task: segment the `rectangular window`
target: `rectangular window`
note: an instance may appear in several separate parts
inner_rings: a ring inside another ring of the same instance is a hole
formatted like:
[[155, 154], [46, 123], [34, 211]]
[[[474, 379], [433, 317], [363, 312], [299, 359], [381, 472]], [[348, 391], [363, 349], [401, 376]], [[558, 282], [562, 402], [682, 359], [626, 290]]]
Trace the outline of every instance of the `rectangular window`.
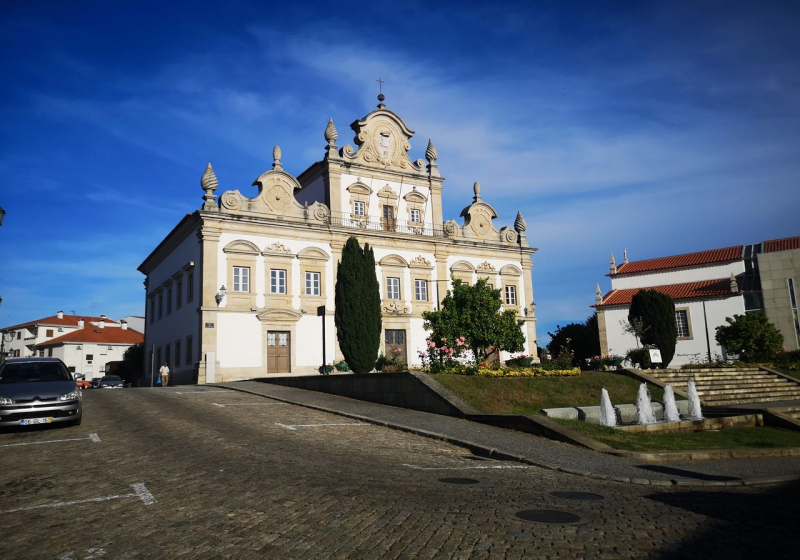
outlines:
[[320, 296], [320, 272], [305, 272], [305, 284], [306, 288], [305, 291], [306, 295]]
[[17, 334], [17, 340], [20, 340], [21, 338], [22, 331], [18, 331]]
[[47, 352], [48, 357], [53, 357], [53, 348], [48, 348], [48, 354]]
[[93, 361], [93, 354], [87, 354], [86, 357], [86, 361], [90, 363]]
[[54, 335], [54, 331], [51, 329], [47, 329], [46, 332], [46, 337], [53, 337]]
[[354, 202], [354, 214], [360, 216], [364, 216], [365, 214], [365, 204], [366, 203], [358, 201]]
[[415, 299], [418, 301], [428, 301], [428, 291], [427, 280], [415, 280]]
[[515, 287], [510, 285], [505, 287], [505, 303], [508, 305], [517, 305], [516, 285]]
[[180, 366], [181, 364], [181, 343], [179, 340], [175, 342], [175, 366], [176, 368]]
[[182, 304], [182, 281], [178, 280], [176, 284], [176, 307], [175, 305], [176, 310], [181, 308]]
[[270, 293], [275, 294], [286, 294], [286, 270], [270, 269]]
[[162, 349], [159, 347], [157, 350], [155, 364], [155, 371], [158, 372], [160, 368], [163, 364], [162, 357]]
[[193, 299], [194, 284], [193, 279], [193, 273], [188, 274], [187, 291], [187, 303], [192, 301]]
[[421, 222], [421, 215], [420, 210], [416, 209], [412, 209], [410, 213], [412, 223], [417, 223]]
[[163, 315], [163, 292], [158, 293], [158, 320], [162, 319]]
[[172, 305], [172, 287], [170, 286], [167, 290], [167, 300], [166, 311], [167, 315], [171, 315]]
[[250, 292], [249, 282], [250, 276], [250, 269], [247, 267], [239, 267], [233, 266], [233, 292]]
[[193, 340], [191, 336], [186, 338], [186, 361], [185, 359], [187, 365], [191, 365], [193, 362], [193, 355], [192, 346]]
[[165, 347], [165, 353], [164, 360], [170, 368], [172, 367], [171, 358], [171, 346], [172, 345], [168, 344]]
[[155, 298], [150, 299], [150, 324], [153, 324], [155, 321]]
[[790, 301], [792, 309], [793, 319], [798, 345], [800, 347], [800, 315], [798, 314], [797, 293], [794, 282], [794, 278], [788, 278], [787, 281], [789, 291]]
[[685, 308], [680, 310], [676, 310], [675, 315], [676, 319], [677, 333], [677, 338], [689, 338], [690, 334], [688, 318], [688, 312]]
[[394, 300], [400, 300], [400, 279], [395, 277], [388, 277], [387, 280], [387, 299]]

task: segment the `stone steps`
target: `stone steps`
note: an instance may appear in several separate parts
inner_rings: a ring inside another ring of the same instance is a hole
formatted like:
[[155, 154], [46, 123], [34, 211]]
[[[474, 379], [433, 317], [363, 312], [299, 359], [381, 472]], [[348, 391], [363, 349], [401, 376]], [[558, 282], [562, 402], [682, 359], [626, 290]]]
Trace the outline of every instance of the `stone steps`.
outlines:
[[[800, 384], [758, 368], [694, 368], [678, 370], [651, 370], [650, 373], [664, 383], [671, 383], [676, 389], [686, 392], [689, 380], [694, 381], [702, 403], [706, 405], [719, 406], [747, 403], [778, 401], [800, 400]], [[800, 406], [797, 412], [800, 416]]]

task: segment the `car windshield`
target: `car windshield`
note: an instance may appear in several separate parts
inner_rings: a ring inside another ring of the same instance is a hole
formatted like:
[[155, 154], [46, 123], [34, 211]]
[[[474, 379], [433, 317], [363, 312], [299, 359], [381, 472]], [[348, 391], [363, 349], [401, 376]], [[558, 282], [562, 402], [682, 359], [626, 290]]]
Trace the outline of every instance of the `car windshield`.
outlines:
[[55, 362], [25, 362], [21, 363], [6, 363], [0, 370], [0, 384], [35, 382], [70, 381], [73, 379], [67, 370], [61, 363]]

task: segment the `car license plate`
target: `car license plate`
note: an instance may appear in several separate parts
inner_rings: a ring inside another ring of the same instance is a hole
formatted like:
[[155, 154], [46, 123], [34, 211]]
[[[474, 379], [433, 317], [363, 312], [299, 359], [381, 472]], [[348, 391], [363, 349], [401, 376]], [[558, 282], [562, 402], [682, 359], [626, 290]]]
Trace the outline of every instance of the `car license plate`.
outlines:
[[47, 424], [52, 423], [53, 419], [52, 417], [45, 417], [47, 418], [42, 418], [24, 419], [20, 420], [20, 425], [28, 425], [43, 424]]

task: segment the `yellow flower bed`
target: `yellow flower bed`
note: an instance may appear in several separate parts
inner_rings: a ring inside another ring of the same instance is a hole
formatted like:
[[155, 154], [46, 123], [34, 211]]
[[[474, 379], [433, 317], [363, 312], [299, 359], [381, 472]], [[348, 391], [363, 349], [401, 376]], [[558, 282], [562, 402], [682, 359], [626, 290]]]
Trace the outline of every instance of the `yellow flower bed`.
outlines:
[[557, 377], [576, 376], [581, 374], [580, 368], [574, 368], [559, 370], [547, 370], [540, 368], [533, 367], [527, 368], [511, 368], [504, 366], [498, 369], [493, 369], [486, 367], [480, 367], [477, 374], [482, 376], [493, 377]]

